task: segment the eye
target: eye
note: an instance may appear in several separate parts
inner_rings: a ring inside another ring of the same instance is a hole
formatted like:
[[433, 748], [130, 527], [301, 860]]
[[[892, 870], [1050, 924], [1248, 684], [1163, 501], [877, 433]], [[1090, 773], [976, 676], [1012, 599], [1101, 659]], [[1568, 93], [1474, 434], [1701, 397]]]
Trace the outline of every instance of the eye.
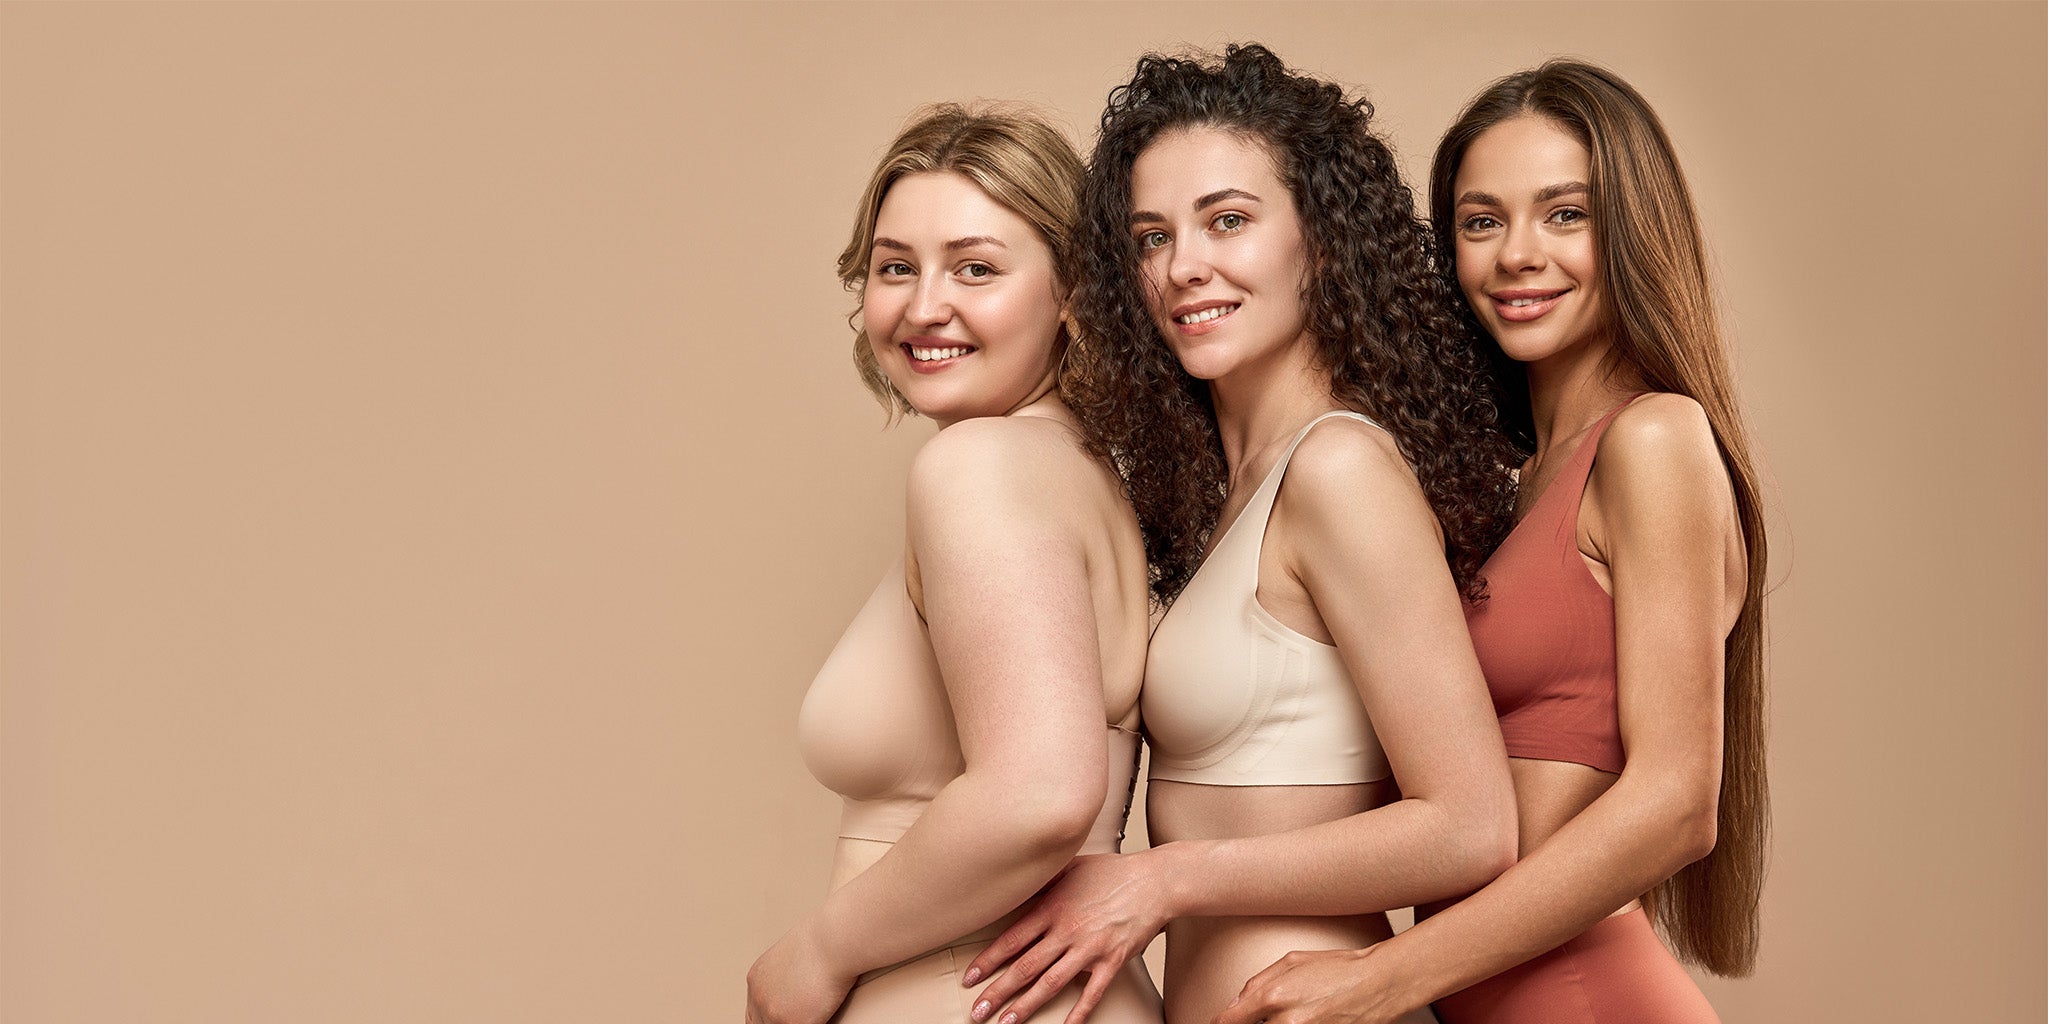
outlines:
[[966, 278], [973, 280], [983, 280], [995, 276], [996, 272], [992, 266], [984, 263], [968, 263], [959, 268], [957, 273]]
[[1571, 225], [1583, 223], [1589, 219], [1589, 215], [1586, 211], [1574, 208], [1561, 208], [1552, 212], [1549, 217], [1550, 222], [1562, 225]]
[[1246, 219], [1241, 213], [1227, 212], [1219, 215], [1212, 220], [1211, 225], [1213, 229], [1223, 232], [1233, 232], [1240, 229], [1246, 223]]
[[914, 273], [907, 263], [900, 261], [888, 261], [877, 266], [874, 271], [876, 276], [883, 277], [909, 276]]
[[1469, 234], [1479, 234], [1498, 229], [1502, 225], [1497, 219], [1488, 214], [1476, 214], [1465, 219], [1458, 224], [1459, 231]]
[[1168, 237], [1165, 232], [1154, 230], [1141, 233], [1137, 239], [1139, 245], [1142, 250], [1150, 250], [1159, 248], [1167, 243]]

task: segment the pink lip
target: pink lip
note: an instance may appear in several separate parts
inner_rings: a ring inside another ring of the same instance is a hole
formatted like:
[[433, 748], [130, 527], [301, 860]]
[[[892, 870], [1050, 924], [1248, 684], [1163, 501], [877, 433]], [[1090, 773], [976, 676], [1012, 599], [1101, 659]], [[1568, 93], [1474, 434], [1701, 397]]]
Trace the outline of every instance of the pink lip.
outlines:
[[[1497, 315], [1504, 321], [1520, 323], [1537, 320], [1555, 308], [1570, 289], [1507, 289], [1488, 293]], [[1527, 305], [1510, 305], [1516, 300], [1530, 300], [1539, 300]]]
[[1192, 324], [1180, 323], [1178, 317], [1222, 307], [1241, 306], [1241, 301], [1225, 300], [1205, 300], [1182, 304], [1171, 311], [1169, 318], [1177, 333], [1183, 336], [1196, 336], [1207, 333], [1219, 327], [1235, 315], [1235, 309], [1211, 319]]
[[[916, 336], [901, 342], [901, 347], [911, 370], [920, 374], [933, 374], [941, 372], [974, 354], [978, 349], [970, 345], [937, 336]], [[910, 353], [912, 348], [967, 348], [966, 353], [944, 359], [927, 361], [918, 359]]]

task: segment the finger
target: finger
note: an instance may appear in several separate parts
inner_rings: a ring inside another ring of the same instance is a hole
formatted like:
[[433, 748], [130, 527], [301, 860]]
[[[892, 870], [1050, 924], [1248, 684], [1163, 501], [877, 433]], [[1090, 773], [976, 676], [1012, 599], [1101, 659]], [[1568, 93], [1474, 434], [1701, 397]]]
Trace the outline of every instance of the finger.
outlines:
[[1238, 999], [1226, 1007], [1214, 1020], [1213, 1024], [1255, 1024], [1267, 1020], [1271, 1009], [1262, 989], [1256, 991], [1249, 983]]
[[1033, 914], [1021, 918], [1007, 929], [971, 961], [962, 979], [963, 986], [971, 986], [993, 973], [1023, 950], [1031, 946], [1046, 933], [1049, 920]]
[[1040, 979], [1042, 975], [1066, 950], [1052, 950], [1047, 943], [1041, 942], [1016, 959], [985, 988], [971, 1011], [970, 1018], [978, 1022], [994, 1019], [994, 1010], [1005, 1005]]
[[1105, 996], [1109, 988], [1121, 973], [1121, 966], [1116, 970], [1109, 970], [1106, 965], [1098, 965], [1089, 975], [1082, 992], [1063, 1024], [1084, 1024], [1090, 1014]]
[[1006, 1006], [997, 1024], [1010, 1024], [1030, 1018], [1039, 1009], [1061, 993], [1083, 968], [1079, 957], [1065, 957], [1047, 969], [1025, 993]]

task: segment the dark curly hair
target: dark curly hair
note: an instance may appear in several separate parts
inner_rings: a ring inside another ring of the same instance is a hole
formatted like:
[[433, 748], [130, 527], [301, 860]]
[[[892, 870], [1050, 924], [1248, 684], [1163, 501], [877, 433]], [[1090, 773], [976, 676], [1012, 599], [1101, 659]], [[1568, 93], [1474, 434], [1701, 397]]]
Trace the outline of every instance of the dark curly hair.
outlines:
[[1368, 415], [1388, 429], [1415, 472], [1445, 534], [1449, 568], [1467, 600], [1483, 599], [1480, 565], [1511, 523], [1513, 449], [1496, 427], [1482, 360], [1432, 256], [1433, 243], [1387, 146], [1370, 131], [1371, 104], [1347, 98], [1338, 86], [1293, 73], [1263, 45], [1229, 46], [1221, 57], [1144, 55], [1129, 82], [1112, 90], [1082, 194], [1074, 311], [1081, 326], [1062, 389], [1095, 451], [1116, 464], [1143, 526], [1155, 599], [1169, 603], [1193, 575], [1226, 494], [1227, 470], [1208, 385], [1184, 371], [1156, 328], [1141, 271], [1139, 246], [1128, 230], [1133, 162], [1156, 138], [1175, 129], [1214, 128], [1256, 139], [1270, 152], [1302, 222], [1310, 271], [1302, 289], [1306, 323], [1336, 402]]

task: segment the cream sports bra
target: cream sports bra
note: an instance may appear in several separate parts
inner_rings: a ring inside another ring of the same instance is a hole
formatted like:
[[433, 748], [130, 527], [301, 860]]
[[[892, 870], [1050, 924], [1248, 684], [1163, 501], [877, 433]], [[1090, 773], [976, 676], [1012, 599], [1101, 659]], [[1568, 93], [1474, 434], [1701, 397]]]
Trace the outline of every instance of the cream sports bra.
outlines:
[[[815, 678], [799, 713], [797, 741], [812, 775], [844, 798], [840, 837], [895, 843], [913, 825], [940, 791], [966, 769], [951, 709], [927, 630], [910, 597], [899, 560], [854, 619]], [[1104, 802], [1081, 853], [1118, 852], [1135, 782], [1139, 743], [1137, 732], [1108, 724], [1109, 755]]]
[[1335, 647], [1307, 638], [1276, 620], [1256, 598], [1261, 547], [1273, 504], [1293, 453], [1315, 425], [1336, 415], [1373, 423], [1357, 413], [1334, 410], [1304, 426], [1161, 620], [1152, 638], [1142, 696], [1142, 717], [1152, 750], [1151, 779], [1229, 786], [1356, 784], [1388, 778], [1391, 772], [1353, 683]]

